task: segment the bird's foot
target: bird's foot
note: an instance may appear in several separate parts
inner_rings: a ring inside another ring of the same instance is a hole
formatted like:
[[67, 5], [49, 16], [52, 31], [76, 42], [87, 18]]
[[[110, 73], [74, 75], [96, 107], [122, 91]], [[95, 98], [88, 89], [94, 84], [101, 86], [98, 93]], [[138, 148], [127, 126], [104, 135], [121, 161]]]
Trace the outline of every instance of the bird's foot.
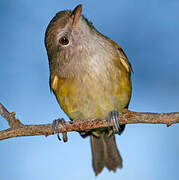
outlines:
[[[55, 135], [56, 133], [58, 138], [61, 142], [61, 139], [59, 133], [60, 133], [59, 128], [59, 124], [63, 126], [65, 128], [66, 128], [65, 125], [65, 121], [62, 117], [61, 119], [57, 119], [53, 121], [52, 126], [52, 130], [54, 133]], [[63, 141], [66, 142], [67, 142], [68, 138], [67, 137], [67, 132], [64, 132], [62, 133], [63, 137]]]
[[112, 120], [114, 124], [113, 128], [113, 132], [116, 133], [120, 134], [121, 132], [121, 128], [118, 120], [119, 116], [119, 114], [117, 110], [113, 110], [109, 112], [107, 120], [109, 124], [110, 124]]

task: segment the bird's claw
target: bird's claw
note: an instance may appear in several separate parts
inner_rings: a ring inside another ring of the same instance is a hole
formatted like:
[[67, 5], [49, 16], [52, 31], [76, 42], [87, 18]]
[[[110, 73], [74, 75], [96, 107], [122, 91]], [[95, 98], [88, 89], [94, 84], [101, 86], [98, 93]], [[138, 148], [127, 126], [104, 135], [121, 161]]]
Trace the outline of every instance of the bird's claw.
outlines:
[[[52, 126], [52, 132], [53, 130], [54, 134], [57, 134], [57, 138], [61, 141], [61, 139], [59, 133], [60, 133], [59, 128], [59, 124], [63, 126], [65, 128], [66, 128], [65, 125], [65, 121], [62, 117], [62, 119], [57, 119], [53, 121]], [[67, 142], [68, 138], [67, 137], [67, 132], [63, 132], [65, 133], [62, 133], [63, 137], [63, 141], [66, 142]]]
[[119, 114], [117, 110], [114, 110], [109, 112], [107, 120], [109, 124], [110, 124], [112, 120], [114, 124], [113, 129], [114, 133], [116, 133], [120, 134], [121, 132], [121, 128], [118, 120], [119, 116]]

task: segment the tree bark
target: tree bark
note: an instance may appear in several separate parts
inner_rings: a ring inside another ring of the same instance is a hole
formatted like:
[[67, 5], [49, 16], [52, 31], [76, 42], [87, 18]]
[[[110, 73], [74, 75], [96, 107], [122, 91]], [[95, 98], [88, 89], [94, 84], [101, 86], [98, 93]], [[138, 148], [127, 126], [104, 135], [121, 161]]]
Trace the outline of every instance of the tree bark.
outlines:
[[[44, 135], [46, 136], [54, 134], [54, 131], [52, 127], [52, 124], [30, 125], [26, 125], [22, 124], [19, 120], [15, 118], [15, 112], [9, 113], [7, 110], [1, 103], [0, 105], [0, 114], [8, 123], [10, 127], [8, 129], [0, 131], [0, 140], [2, 140], [15, 137], [26, 136]], [[179, 112], [165, 113], [153, 113], [145, 112], [147, 113], [141, 112], [135, 112], [125, 109], [121, 112], [119, 112], [119, 122], [121, 125], [124, 124], [149, 123], [147, 124], [166, 124], [168, 128], [171, 124], [179, 123]], [[60, 123], [58, 126], [60, 133], [62, 133], [74, 131], [84, 131], [99, 128], [113, 126], [113, 121], [109, 124], [106, 120], [102, 119], [89, 119], [91, 120], [86, 120], [71, 122], [65, 122], [63, 127]]]

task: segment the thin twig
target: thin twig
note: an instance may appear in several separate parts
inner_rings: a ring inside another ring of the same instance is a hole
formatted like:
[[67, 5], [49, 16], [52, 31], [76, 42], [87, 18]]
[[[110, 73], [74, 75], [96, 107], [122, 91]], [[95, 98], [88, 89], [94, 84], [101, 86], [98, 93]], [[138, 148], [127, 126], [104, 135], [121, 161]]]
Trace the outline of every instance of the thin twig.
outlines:
[[[14, 113], [9, 113], [5, 107], [1, 104], [0, 105], [0, 115], [4, 117], [8, 122], [11, 128], [4, 130], [0, 131], [0, 140], [2, 140], [14, 137], [27, 136], [44, 135], [46, 136], [54, 134], [53, 130], [52, 129], [52, 124], [32, 125], [23, 125], [19, 120], [15, 118]], [[122, 113], [119, 114], [119, 123], [122, 124], [131, 124], [140, 123], [161, 124], [165, 124], [169, 126], [175, 123], [179, 123], [179, 112], [167, 113], [149, 113], [135, 112], [125, 109], [124, 109]], [[61, 133], [65, 132], [76, 131], [84, 131], [92, 129], [100, 128], [104, 127], [113, 126], [113, 122], [110, 123], [112, 124], [108, 124], [106, 120], [94, 119], [92, 120], [87, 120], [71, 122], [66, 122], [64, 127], [59, 124], [59, 129]]]
[[23, 126], [23, 125], [19, 120], [15, 118], [15, 112], [9, 113], [7, 109], [1, 104], [0, 105], [0, 115], [5, 119], [6, 119], [10, 127], [13, 127], [11, 128], [16, 127]]

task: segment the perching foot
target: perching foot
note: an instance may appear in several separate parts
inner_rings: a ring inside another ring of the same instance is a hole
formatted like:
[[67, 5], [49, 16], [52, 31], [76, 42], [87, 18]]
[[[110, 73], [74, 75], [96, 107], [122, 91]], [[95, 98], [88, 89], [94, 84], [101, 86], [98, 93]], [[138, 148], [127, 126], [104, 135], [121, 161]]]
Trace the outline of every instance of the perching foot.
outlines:
[[[65, 129], [65, 121], [62, 117], [62, 119], [58, 119], [53, 121], [52, 126], [52, 131], [53, 131], [55, 135], [56, 133], [58, 138], [61, 142], [60, 134], [59, 136], [60, 133], [59, 128], [59, 124], [63, 126]], [[68, 138], [67, 137], [67, 132], [63, 132], [65, 133], [62, 133], [63, 137], [63, 141], [66, 142], [67, 142]]]
[[113, 129], [114, 133], [116, 133], [120, 134], [121, 132], [121, 128], [118, 120], [119, 116], [119, 114], [117, 110], [112, 110], [114, 111], [110, 111], [108, 115], [107, 121], [109, 122], [107, 123], [111, 123], [112, 120], [114, 124]]

